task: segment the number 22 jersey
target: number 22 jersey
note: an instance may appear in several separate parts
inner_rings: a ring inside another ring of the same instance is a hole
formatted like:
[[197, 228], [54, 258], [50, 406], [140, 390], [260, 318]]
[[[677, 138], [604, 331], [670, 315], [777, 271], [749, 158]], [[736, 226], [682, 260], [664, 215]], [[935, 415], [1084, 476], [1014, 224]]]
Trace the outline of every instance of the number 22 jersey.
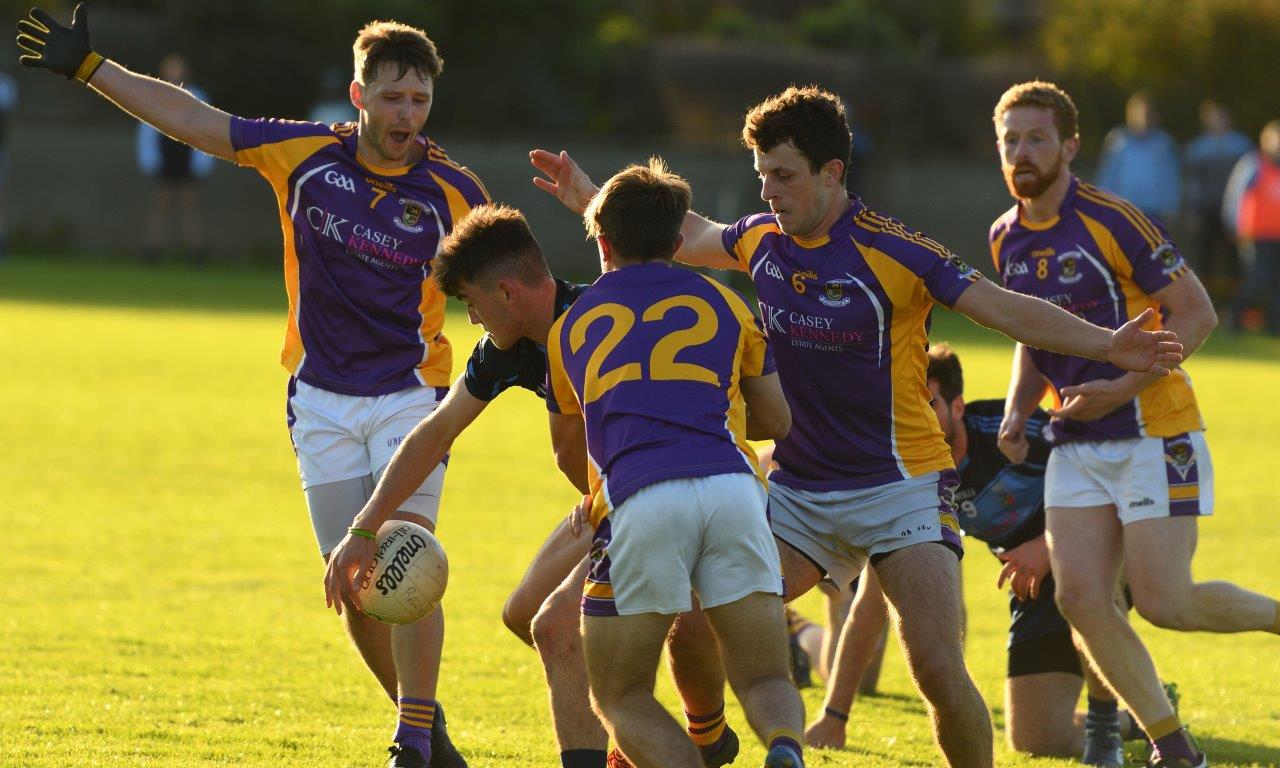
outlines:
[[555, 323], [549, 332], [547, 405], [554, 413], [584, 413], [593, 505], [589, 520], [595, 525], [637, 490], [660, 481], [735, 473], [759, 474], [755, 453], [746, 442], [746, 406], [740, 391], [741, 378], [772, 374], [773, 364], [763, 334], [745, 302], [736, 293], [705, 276], [656, 260], [604, 273]]

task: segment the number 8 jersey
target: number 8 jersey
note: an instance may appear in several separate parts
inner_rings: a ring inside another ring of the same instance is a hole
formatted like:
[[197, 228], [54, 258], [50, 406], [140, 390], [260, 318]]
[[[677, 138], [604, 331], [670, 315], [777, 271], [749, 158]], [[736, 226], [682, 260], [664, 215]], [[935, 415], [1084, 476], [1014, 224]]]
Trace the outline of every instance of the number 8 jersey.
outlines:
[[595, 500], [590, 518], [593, 526], [638, 489], [665, 480], [735, 473], [759, 473], [755, 454], [746, 442], [746, 407], [740, 391], [741, 378], [772, 374], [775, 368], [760, 326], [740, 296], [708, 277], [655, 260], [604, 273], [551, 328], [548, 340], [548, 409], [556, 413], [584, 413], [591, 488]]

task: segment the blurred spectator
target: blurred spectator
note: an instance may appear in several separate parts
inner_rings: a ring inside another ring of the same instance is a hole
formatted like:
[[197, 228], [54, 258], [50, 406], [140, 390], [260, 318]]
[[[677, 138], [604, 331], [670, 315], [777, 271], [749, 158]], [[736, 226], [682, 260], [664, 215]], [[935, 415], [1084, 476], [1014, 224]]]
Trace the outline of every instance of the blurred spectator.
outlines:
[[1243, 260], [1248, 272], [1231, 307], [1229, 322], [1233, 329], [1240, 329], [1246, 312], [1254, 304], [1265, 313], [1265, 328], [1269, 334], [1280, 336], [1280, 120], [1273, 120], [1264, 127], [1260, 136], [1260, 150], [1246, 155], [1240, 159], [1231, 174], [1224, 197], [1223, 216], [1226, 225], [1233, 230], [1241, 243]]
[[[15, 80], [6, 72], [0, 70], [0, 195], [6, 188], [8, 165], [8, 142], [10, 118], [17, 103], [17, 89]], [[7, 201], [0, 197], [0, 261], [8, 255]]]
[[[207, 258], [204, 242], [200, 203], [197, 183], [211, 172], [214, 162], [212, 157], [160, 133], [146, 123], [139, 121], [136, 136], [137, 157], [140, 170], [152, 180], [153, 191], [142, 256], [144, 263], [156, 263], [166, 246], [166, 224], [175, 217], [179, 219], [186, 259], [201, 266]], [[208, 98], [201, 90], [185, 82], [189, 75], [186, 60], [178, 54], [169, 54], [161, 62], [159, 70], [160, 78], [183, 88], [205, 102]]]
[[351, 101], [349, 90], [351, 80], [346, 78], [342, 70], [330, 68], [322, 75], [320, 100], [313, 106], [308, 116], [309, 121], [329, 124], [350, 122], [357, 119], [357, 112]]
[[1185, 209], [1190, 216], [1198, 246], [1196, 270], [1216, 302], [1234, 296], [1240, 274], [1239, 259], [1233, 239], [1223, 224], [1222, 204], [1228, 178], [1239, 159], [1253, 149], [1252, 141], [1232, 127], [1230, 112], [1219, 103], [1210, 100], [1204, 102], [1199, 109], [1203, 131], [1187, 145], [1184, 155], [1185, 181]]
[[1173, 137], [1158, 127], [1158, 116], [1149, 96], [1143, 91], [1132, 95], [1126, 105], [1126, 123], [1109, 131], [1105, 139], [1097, 176], [1098, 185], [1133, 203], [1169, 227], [1179, 209], [1179, 148]]

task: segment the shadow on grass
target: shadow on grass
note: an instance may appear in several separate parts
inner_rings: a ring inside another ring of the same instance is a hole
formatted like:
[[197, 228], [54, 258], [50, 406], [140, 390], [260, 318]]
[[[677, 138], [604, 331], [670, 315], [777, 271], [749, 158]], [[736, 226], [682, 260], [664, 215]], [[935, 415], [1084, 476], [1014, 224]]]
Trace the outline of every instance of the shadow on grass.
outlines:
[[1228, 739], [1218, 738], [1211, 735], [1203, 735], [1196, 733], [1195, 735], [1200, 747], [1208, 756], [1212, 765], [1247, 765], [1280, 766], [1280, 749], [1277, 745], [1249, 743]]
[[163, 310], [185, 309], [257, 312], [283, 312], [287, 307], [281, 271], [273, 270], [215, 266], [200, 268], [176, 264], [148, 266], [52, 256], [43, 259], [25, 256], [0, 263], [0, 301], [64, 304]]
[[[164, 264], [148, 267], [133, 263], [117, 263], [63, 255], [39, 256], [23, 255], [0, 263], [0, 300], [165, 310], [184, 309], [259, 312], [284, 312], [286, 307], [282, 270], [215, 265], [203, 269], [179, 264]], [[979, 345], [1012, 350], [1012, 342], [1003, 335], [981, 327], [955, 312], [939, 309], [933, 313], [930, 339], [953, 342], [961, 353], [967, 347]], [[1265, 361], [1280, 361], [1280, 340], [1250, 334], [1234, 335], [1219, 330], [1196, 355]], [[742, 286], [741, 279], [733, 279], [734, 286]], [[580, 275], [576, 279], [591, 279]]]

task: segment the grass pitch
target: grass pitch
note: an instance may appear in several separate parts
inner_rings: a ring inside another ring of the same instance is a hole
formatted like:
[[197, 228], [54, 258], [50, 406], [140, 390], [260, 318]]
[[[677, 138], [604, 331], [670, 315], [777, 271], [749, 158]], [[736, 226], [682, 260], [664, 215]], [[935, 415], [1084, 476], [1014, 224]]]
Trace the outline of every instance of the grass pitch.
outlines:
[[[275, 363], [284, 321], [283, 291], [277, 274], [166, 269], [20, 259], [0, 266], [0, 474], [5, 478], [0, 513], [7, 541], [0, 591], [0, 766], [380, 766], [395, 714], [323, 605], [322, 576], [284, 423], [285, 372]], [[575, 499], [550, 457], [543, 406], [532, 394], [517, 390], [502, 396], [456, 444], [446, 486], [439, 533], [452, 559], [441, 692], [453, 738], [474, 766], [557, 766], [558, 760], [537, 656], [502, 629], [499, 609], [540, 541]], [[1208, 422], [1216, 472], [1218, 514], [1203, 524], [1196, 576], [1225, 579], [1280, 595], [1274, 459], [1280, 446], [1280, 343], [1218, 335], [1189, 365]], [[1164, 676], [1180, 683], [1183, 714], [1217, 765], [1280, 766], [1280, 637], [1183, 635], [1155, 629], [1134, 617]], [[810, 766], [939, 764], [919, 702], [894, 647], [885, 662], [880, 695], [858, 700], [850, 719], [849, 750], [810, 752]], [[1001, 727], [1007, 599], [995, 586], [997, 561], [972, 541], [964, 569], [969, 612], [968, 664]], [[970, 399], [1004, 394], [1011, 344], [949, 313], [939, 312], [932, 336], [952, 341], [964, 359]], [[764, 756], [731, 697], [728, 719], [745, 739], [738, 765], [758, 765]], [[454, 311], [445, 325], [460, 364], [479, 333]], [[1009, 766], [1072, 764], [1014, 756], [1000, 745], [997, 763]], [[814, 712], [822, 694], [809, 688], [805, 703]], [[670, 683], [662, 680], [659, 694], [674, 708]], [[807, 613], [821, 615], [816, 597], [801, 602]]]

